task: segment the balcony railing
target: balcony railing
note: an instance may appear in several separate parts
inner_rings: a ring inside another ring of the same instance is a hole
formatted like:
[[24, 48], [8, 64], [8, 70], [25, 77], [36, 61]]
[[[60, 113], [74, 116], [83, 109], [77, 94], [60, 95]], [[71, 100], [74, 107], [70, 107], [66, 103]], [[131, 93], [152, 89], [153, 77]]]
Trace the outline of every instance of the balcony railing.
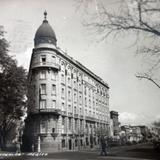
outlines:
[[97, 119], [93, 117], [87, 116], [85, 116], [85, 119], [89, 121], [97, 121]]
[[38, 68], [46, 67], [53, 68], [59, 70], [60, 70], [60, 65], [56, 63], [50, 62], [39, 62], [37, 63], [33, 63], [31, 69]]

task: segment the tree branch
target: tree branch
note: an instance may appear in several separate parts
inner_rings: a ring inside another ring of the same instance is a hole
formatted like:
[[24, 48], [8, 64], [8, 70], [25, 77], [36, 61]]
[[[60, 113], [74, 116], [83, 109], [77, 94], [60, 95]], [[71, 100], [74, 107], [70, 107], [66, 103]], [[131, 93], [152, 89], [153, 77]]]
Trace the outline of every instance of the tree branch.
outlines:
[[140, 79], [144, 79], [148, 80], [154, 84], [159, 88], [160, 88], [160, 85], [152, 78], [147, 74], [137, 74], [136, 77]]

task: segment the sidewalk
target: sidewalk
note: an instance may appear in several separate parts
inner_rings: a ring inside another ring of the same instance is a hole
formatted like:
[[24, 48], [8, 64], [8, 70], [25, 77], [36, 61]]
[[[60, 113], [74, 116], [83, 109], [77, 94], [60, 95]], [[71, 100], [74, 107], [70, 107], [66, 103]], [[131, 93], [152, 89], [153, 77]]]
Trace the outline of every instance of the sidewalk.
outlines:
[[[115, 153], [120, 152], [120, 151], [128, 148], [129, 146], [130, 149], [144, 145], [144, 143], [140, 143], [140, 144], [131, 145], [127, 146], [129, 145], [120, 146], [108, 147], [108, 150], [106, 150], [110, 153]], [[78, 151], [80, 152], [100, 152], [101, 149], [99, 148], [95, 149], [84, 149]]]
[[[130, 149], [133, 148], [138, 147], [142, 145], [145, 145], [143, 144], [138, 144], [134, 145], [130, 145], [128, 147], [128, 145], [123, 146], [119, 146], [109, 147], [107, 151], [110, 153], [112, 153], [115, 152], [113, 153], [120, 152], [122, 150], [127, 149], [129, 147]], [[51, 154], [55, 153], [70, 152], [91, 152], [91, 153], [93, 152], [98, 153], [96, 152], [100, 152], [101, 149], [100, 148], [96, 148], [95, 150], [95, 148], [91, 149], [85, 148], [87, 149], [75, 150], [70, 150], [60, 151], [54, 152]], [[23, 155], [28, 154], [26, 155], [31, 154], [39, 154], [41, 155], [46, 153], [41, 152], [37, 153], [39, 152], [27, 152], [29, 153], [25, 152], [20, 153], [5, 151], [1, 151], [0, 149], [0, 156], [4, 154], [8, 154], [12, 155], [10, 154], [17, 155]]]

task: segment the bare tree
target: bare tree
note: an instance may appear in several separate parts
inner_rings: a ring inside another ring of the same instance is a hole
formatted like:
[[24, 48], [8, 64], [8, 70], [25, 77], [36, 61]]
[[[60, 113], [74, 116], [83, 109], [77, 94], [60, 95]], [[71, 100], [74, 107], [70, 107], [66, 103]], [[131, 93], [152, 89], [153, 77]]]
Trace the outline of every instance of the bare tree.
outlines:
[[136, 39], [137, 48], [136, 53], [144, 56], [148, 60], [149, 68], [143, 73], [137, 73], [136, 76], [137, 78], [144, 79], [148, 80], [154, 84], [160, 89], [160, 78], [158, 74], [160, 67], [160, 46], [159, 48], [160, 40], [160, 20], [159, 22], [160, 16], [160, 0], [120, 0], [116, 1], [115, 6], [110, 9], [107, 5], [106, 1], [88, 0], [77, 0], [81, 5], [85, 3], [86, 4], [93, 2], [95, 5], [96, 11], [92, 18], [88, 21], [84, 23], [85, 26], [95, 31], [99, 36], [100, 34], [102, 39], [106, 39], [110, 36], [116, 37], [119, 36], [128, 36], [128, 34], [133, 35]]

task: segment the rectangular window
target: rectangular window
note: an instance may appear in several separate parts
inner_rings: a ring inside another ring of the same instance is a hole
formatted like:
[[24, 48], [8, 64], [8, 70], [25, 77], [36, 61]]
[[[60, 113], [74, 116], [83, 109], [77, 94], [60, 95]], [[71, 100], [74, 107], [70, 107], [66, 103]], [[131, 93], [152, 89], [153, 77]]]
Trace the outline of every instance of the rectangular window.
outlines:
[[62, 148], [66, 147], [65, 146], [65, 141], [66, 140], [62, 139]]
[[65, 91], [63, 87], [61, 90], [61, 96], [63, 99], [65, 95]]
[[74, 86], [76, 89], [76, 80], [74, 80]]
[[89, 98], [89, 107], [91, 107], [91, 100]]
[[40, 124], [40, 129], [41, 133], [46, 133], [47, 128], [46, 124], [44, 120], [42, 120]]
[[56, 73], [53, 71], [51, 71], [51, 78], [52, 80], [56, 80]]
[[52, 92], [50, 92], [54, 95], [56, 95], [56, 86], [54, 85], [52, 85]]
[[83, 122], [84, 121], [80, 120], [80, 130], [83, 131]]
[[50, 107], [55, 108], [56, 108], [56, 101], [54, 100], [52, 100], [52, 106]]
[[85, 109], [85, 113], [87, 116], [87, 109]]
[[87, 105], [87, 98], [85, 96], [85, 105]]
[[87, 94], [87, 90], [85, 86], [84, 91], [85, 96]]
[[40, 87], [40, 94], [46, 94], [46, 84], [41, 84]]
[[76, 114], [77, 113], [76, 106], [74, 108], [74, 114]]
[[65, 83], [65, 79], [64, 74], [61, 74], [61, 82]]
[[71, 105], [68, 105], [68, 111], [71, 112], [72, 112], [71, 107]]
[[69, 89], [68, 94], [68, 100], [71, 100], [71, 91]]
[[46, 62], [46, 55], [41, 55], [41, 62], [44, 63]]
[[76, 118], [75, 120], [75, 128], [76, 132], [78, 128], [78, 122]]
[[[67, 75], [67, 70], [65, 68], [65, 75]], [[64, 67], [63, 68], [64, 70]]]
[[79, 91], [82, 91], [81, 81], [80, 83], [79, 81]]
[[40, 109], [45, 109], [46, 107], [46, 100], [40, 100]]
[[77, 101], [77, 95], [78, 94], [74, 93], [74, 101]]
[[82, 108], [80, 108], [80, 115], [82, 115]]
[[40, 71], [40, 79], [46, 79], [46, 72], [47, 71], [44, 70]]
[[62, 117], [62, 125], [65, 126], [65, 117]]
[[68, 122], [69, 128], [68, 126], [69, 130], [71, 130], [72, 126], [71, 128], [72, 123], [71, 122], [71, 118], [69, 118], [69, 124]]
[[68, 77], [68, 85], [71, 85], [71, 79], [72, 78]]
[[62, 105], [62, 111], [65, 111], [65, 107], [63, 102]]

